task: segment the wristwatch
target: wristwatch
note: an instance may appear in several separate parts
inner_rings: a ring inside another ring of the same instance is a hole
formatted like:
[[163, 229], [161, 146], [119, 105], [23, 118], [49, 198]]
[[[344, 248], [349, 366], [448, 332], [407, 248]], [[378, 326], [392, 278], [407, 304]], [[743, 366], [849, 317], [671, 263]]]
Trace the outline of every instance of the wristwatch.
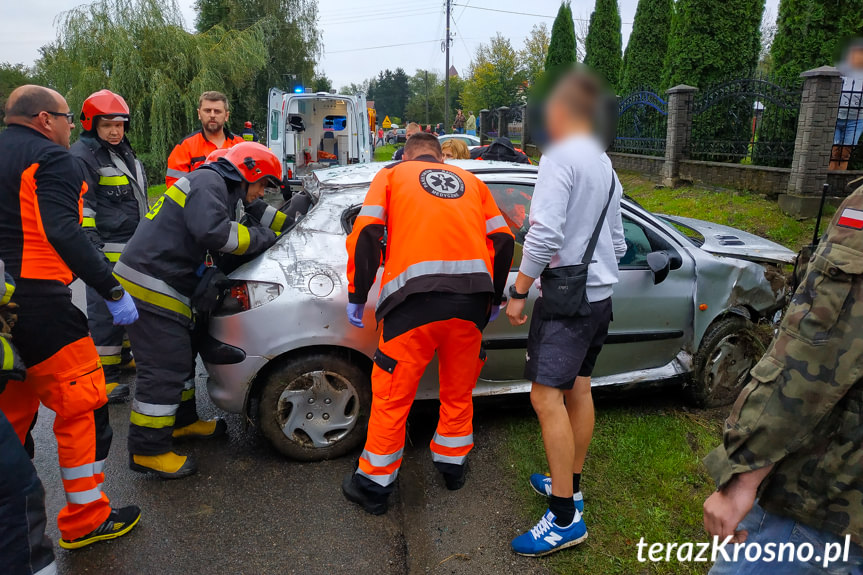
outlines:
[[519, 293], [514, 284], [510, 286], [508, 293], [512, 299], [520, 300], [527, 299], [530, 292], [524, 293]]
[[109, 292], [109, 299], [115, 302], [121, 300], [126, 293], [124, 289], [121, 285], [114, 286]]

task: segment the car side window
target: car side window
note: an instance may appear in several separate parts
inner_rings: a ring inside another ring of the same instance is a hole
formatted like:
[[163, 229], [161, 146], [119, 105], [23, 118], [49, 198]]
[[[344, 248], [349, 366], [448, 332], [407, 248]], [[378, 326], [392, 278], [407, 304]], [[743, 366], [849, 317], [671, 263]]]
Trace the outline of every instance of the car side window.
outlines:
[[623, 226], [627, 249], [626, 253], [619, 263], [619, 268], [647, 268], [647, 255], [653, 251], [650, 241], [642, 226], [628, 218], [624, 215], [623, 220]]
[[534, 189], [533, 185], [493, 182], [486, 182], [508, 226], [515, 236], [516, 243], [514, 253], [512, 269], [518, 269], [522, 258], [522, 246], [529, 227], [529, 218], [530, 206]]

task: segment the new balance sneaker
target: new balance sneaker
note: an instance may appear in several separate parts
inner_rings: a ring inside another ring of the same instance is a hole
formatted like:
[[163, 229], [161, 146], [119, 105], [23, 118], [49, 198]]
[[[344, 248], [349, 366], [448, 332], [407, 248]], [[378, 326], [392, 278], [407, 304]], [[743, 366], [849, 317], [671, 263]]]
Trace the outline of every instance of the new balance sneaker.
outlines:
[[[551, 477], [547, 475], [538, 473], [530, 476], [529, 481], [531, 486], [537, 494], [548, 497], [551, 497]], [[577, 511], [580, 513], [584, 513], [584, 504], [582, 492], [578, 491], [573, 497]]]
[[576, 512], [575, 517], [569, 526], [561, 527], [556, 524], [554, 515], [549, 509], [541, 520], [529, 531], [515, 538], [511, 544], [513, 551], [521, 555], [535, 557], [543, 556], [567, 548], [580, 544], [587, 538], [587, 530], [580, 512]]
[[61, 538], [58, 543], [62, 548], [71, 550], [81, 548], [92, 544], [99, 541], [114, 539], [126, 534], [133, 529], [140, 519], [141, 515], [140, 509], [136, 506], [129, 506], [117, 509], [112, 509], [106, 521], [90, 533], [82, 537], [69, 541]]

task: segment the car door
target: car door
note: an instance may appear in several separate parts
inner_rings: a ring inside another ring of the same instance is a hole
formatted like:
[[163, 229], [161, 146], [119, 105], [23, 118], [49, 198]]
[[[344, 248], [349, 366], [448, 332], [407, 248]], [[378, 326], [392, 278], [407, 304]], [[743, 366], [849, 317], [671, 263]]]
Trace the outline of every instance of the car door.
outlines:
[[[692, 319], [694, 280], [694, 264], [684, 251], [675, 249], [670, 238], [642, 214], [624, 210], [624, 228], [628, 250], [620, 264], [620, 283], [616, 286], [613, 299], [614, 315], [606, 345], [598, 360], [595, 376], [611, 376], [666, 365], [678, 354], [690, 329]], [[480, 380], [504, 384], [522, 380], [529, 322], [523, 326], [513, 326], [502, 316], [486, 328], [483, 339], [488, 358]], [[514, 259], [507, 288], [514, 282], [521, 259], [523, 241], [529, 227], [528, 220], [534, 182], [527, 178], [501, 179], [499, 175], [482, 176], [516, 237]], [[661, 284], [655, 286], [646, 259], [647, 252], [669, 250], [676, 252], [675, 268]], [[532, 286], [526, 308], [529, 318], [539, 291]]]
[[268, 112], [267, 146], [275, 153], [279, 160], [284, 162], [285, 156], [285, 123], [284, 116], [285, 92], [273, 87], [269, 92]]

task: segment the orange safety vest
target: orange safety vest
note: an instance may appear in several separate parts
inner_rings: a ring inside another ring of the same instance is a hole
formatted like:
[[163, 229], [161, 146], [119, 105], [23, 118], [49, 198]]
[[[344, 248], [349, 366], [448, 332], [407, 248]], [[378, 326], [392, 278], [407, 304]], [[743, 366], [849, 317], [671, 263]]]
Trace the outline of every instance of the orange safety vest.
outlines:
[[[185, 138], [175, 146], [168, 159], [166, 178], [166, 184], [169, 188], [179, 179], [203, 164], [209, 154], [217, 149], [216, 145], [206, 138], [202, 130], [198, 130]], [[242, 136], [234, 135], [225, 127], [225, 140], [221, 148], [226, 149], [245, 141]]]
[[456, 167], [437, 162], [428, 155], [414, 160], [394, 164], [380, 171], [374, 179], [347, 242], [348, 261], [349, 298], [352, 303], [365, 303], [367, 294], [374, 282], [381, 262], [382, 244], [386, 228], [386, 256], [377, 307], [377, 316], [379, 320], [412, 293], [439, 292], [463, 294], [488, 292], [500, 299], [511, 264], [513, 235], [498, 208], [488, 187], [471, 173]]

